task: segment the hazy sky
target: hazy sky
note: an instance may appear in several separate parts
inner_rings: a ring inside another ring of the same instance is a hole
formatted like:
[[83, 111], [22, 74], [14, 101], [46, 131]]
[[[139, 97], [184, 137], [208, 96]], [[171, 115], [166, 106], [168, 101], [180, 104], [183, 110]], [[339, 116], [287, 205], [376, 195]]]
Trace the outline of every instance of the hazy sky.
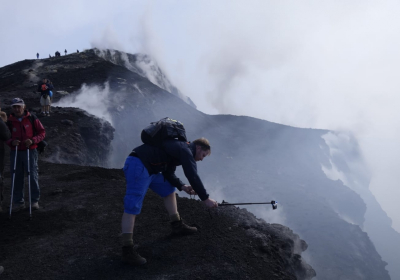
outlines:
[[296, 126], [351, 131], [357, 136], [372, 173], [371, 189], [384, 209], [394, 221], [394, 227], [400, 232], [400, 205], [397, 201], [400, 196], [400, 146], [400, 98], [398, 92], [400, 81], [398, 77], [400, 61], [400, 3], [396, 1], [328, 1], [252, 1], [216, 0], [170, 1], [166, 0], [152, 1], [77, 1], [26, 1], [2, 2], [0, 13], [1, 66], [22, 60], [35, 58], [37, 51], [43, 58], [65, 49], [70, 53], [92, 47], [113, 48], [129, 52], [144, 52], [153, 56], [170, 79], [181, 91], [193, 100], [201, 111], [212, 114], [223, 113], [252, 116], [270, 121]]

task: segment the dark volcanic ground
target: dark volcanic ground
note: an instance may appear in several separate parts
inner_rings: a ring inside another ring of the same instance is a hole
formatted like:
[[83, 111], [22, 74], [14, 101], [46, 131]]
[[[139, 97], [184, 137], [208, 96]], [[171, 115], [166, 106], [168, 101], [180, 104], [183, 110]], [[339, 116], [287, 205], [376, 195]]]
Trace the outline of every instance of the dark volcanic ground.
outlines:
[[[198, 200], [179, 198], [179, 207], [182, 217], [190, 224], [195, 224], [201, 231], [196, 235], [178, 238], [170, 236], [168, 217], [163, 207], [162, 199], [150, 191], [145, 200], [142, 213], [137, 219], [135, 230], [135, 241], [140, 244], [139, 252], [148, 259], [148, 264], [137, 269], [120, 263], [120, 220], [123, 210], [122, 200], [124, 195], [125, 181], [122, 170], [80, 166], [54, 164], [40, 161], [40, 182], [42, 190], [41, 210], [33, 212], [33, 219], [29, 221], [29, 211], [13, 213], [10, 221], [6, 212], [0, 215], [1, 232], [0, 239], [0, 262], [5, 268], [4, 279], [296, 279], [294, 268], [299, 268], [298, 273], [304, 274], [299, 256], [293, 254], [294, 246], [293, 241], [277, 233], [285, 227], [277, 225], [269, 225], [262, 221], [257, 221], [248, 211], [230, 207], [221, 208], [209, 213]], [[9, 187], [4, 196], [9, 199]], [[298, 240], [300, 246], [306, 246], [304, 242]], [[5, 185], [10, 186], [10, 180], [6, 179]], [[311, 267], [308, 273], [313, 274]]]
[[[125, 180], [121, 169], [108, 169], [86, 165], [102, 165], [110, 150], [110, 143], [113, 137], [113, 128], [108, 124], [76, 108], [54, 108], [50, 117], [39, 117], [47, 131], [48, 150], [39, 159], [39, 182], [42, 192], [40, 203], [42, 209], [33, 213], [33, 219], [28, 221], [29, 212], [13, 213], [12, 220], [7, 219], [10, 196], [10, 179], [8, 151], [6, 160], [4, 212], [0, 214], [0, 264], [6, 268], [0, 279], [309, 279], [316, 275], [314, 270], [302, 261], [299, 254], [308, 246], [287, 228], [259, 220], [245, 210], [228, 207], [208, 212], [199, 201], [179, 198], [178, 203], [181, 216], [190, 224], [197, 226], [201, 231], [196, 235], [178, 238], [170, 236], [168, 218], [161, 199], [150, 191], [145, 200], [142, 214], [137, 218], [134, 237], [140, 246], [139, 252], [148, 259], [148, 264], [138, 268], [125, 265], [120, 262], [120, 220], [123, 210], [123, 199], [125, 188]], [[39, 95], [31, 92], [35, 87], [33, 80], [27, 79], [28, 72], [21, 72], [20, 69], [29, 69], [35, 61], [23, 61], [0, 69], [0, 99], [2, 110], [9, 111], [10, 100], [15, 97], [22, 97], [31, 111], [39, 112]], [[66, 81], [53, 79], [58, 85], [57, 90], [67, 90], [67, 86], [77, 87], [82, 83], [76, 79], [84, 77], [78, 73], [75, 79]], [[99, 67], [99, 73], [89, 72], [85, 75], [100, 75], [108, 69]], [[92, 63], [102, 63], [99, 58]], [[47, 69], [51, 78], [52, 69]], [[85, 67], [78, 70], [84, 73]]]

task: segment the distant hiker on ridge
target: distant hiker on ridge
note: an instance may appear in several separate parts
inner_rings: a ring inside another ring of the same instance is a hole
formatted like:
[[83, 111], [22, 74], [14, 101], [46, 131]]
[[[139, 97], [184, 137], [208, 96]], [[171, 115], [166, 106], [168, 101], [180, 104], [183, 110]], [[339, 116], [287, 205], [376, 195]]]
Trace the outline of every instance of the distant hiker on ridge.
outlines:
[[79, 53], [79, 50], [77, 48], [77, 53]]
[[[201, 161], [207, 156], [211, 154], [211, 149], [209, 141], [204, 138], [197, 139], [191, 143], [189, 142], [169, 138], [162, 141], [158, 147], [150, 144], [144, 144], [135, 148], [126, 159], [123, 169], [125, 176], [127, 185], [126, 194], [124, 200], [124, 212], [122, 218], [122, 261], [134, 265], [141, 265], [146, 263], [146, 259], [140, 256], [134, 248], [133, 237], [133, 232], [136, 215], [140, 214], [144, 198], [146, 193], [149, 188], [163, 198], [165, 207], [169, 215], [173, 234], [182, 235], [192, 234], [197, 232], [197, 228], [189, 226], [183, 222], [177, 210], [177, 203], [175, 193], [175, 188], [192, 195], [197, 193], [199, 197], [207, 207], [211, 208], [218, 207], [218, 203], [209, 197], [197, 172], [197, 167], [196, 162]], [[181, 165], [187, 178], [191, 185], [184, 184], [175, 174], [176, 166]]]
[[39, 58], [39, 53], [36, 54], [37, 58], [38, 60]]
[[[11, 148], [10, 155], [10, 167], [13, 168], [16, 155], [16, 163], [13, 199], [13, 212], [16, 212], [25, 208], [24, 191], [24, 170], [27, 170], [28, 164], [28, 156], [27, 151], [29, 148], [29, 163], [30, 177], [31, 195], [32, 209], [35, 210], [39, 209], [40, 190], [38, 180], [38, 157], [37, 144], [45, 138], [45, 129], [37, 117], [31, 114], [26, 110], [24, 101], [20, 98], [14, 98], [11, 103], [12, 113], [9, 117], [7, 124], [11, 132], [11, 138], [6, 143]], [[18, 149], [17, 156], [16, 153], [17, 148]]]
[[65, 49], [64, 53], [65, 51], [65, 55], [67, 55], [67, 50]]

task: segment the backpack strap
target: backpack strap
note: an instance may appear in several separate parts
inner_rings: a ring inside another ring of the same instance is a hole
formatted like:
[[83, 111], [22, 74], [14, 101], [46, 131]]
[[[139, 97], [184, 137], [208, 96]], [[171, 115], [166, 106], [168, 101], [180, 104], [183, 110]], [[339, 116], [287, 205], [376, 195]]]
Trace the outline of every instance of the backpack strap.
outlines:
[[33, 131], [34, 136], [38, 135], [37, 134], [37, 132], [35, 124], [36, 119], [38, 119], [36, 115], [32, 113], [31, 112], [29, 117], [28, 117], [31, 123]]

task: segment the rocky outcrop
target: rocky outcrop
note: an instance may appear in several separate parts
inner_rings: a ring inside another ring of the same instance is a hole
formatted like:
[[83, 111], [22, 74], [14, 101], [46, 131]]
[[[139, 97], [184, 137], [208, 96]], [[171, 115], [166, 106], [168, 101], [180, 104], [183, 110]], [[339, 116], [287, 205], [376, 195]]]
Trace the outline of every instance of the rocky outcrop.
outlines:
[[[43, 155], [44, 159], [51, 162], [58, 163], [103, 166], [107, 166], [109, 156], [112, 152], [110, 144], [113, 139], [114, 129], [109, 122], [100, 119], [78, 108], [65, 108], [53, 107], [51, 117], [40, 117], [41, 121], [45, 127], [47, 136], [46, 138], [49, 145]], [[40, 116], [39, 109], [34, 109], [39, 117]]]
[[254, 255], [258, 258], [262, 258], [265, 262], [269, 262], [271, 257], [270, 252], [271, 248], [273, 248], [278, 252], [278, 256], [273, 256], [280, 265], [285, 268], [285, 271], [289, 271], [299, 279], [311, 279], [316, 276], [315, 270], [301, 258], [301, 253], [305, 251], [308, 247], [307, 243], [296, 234], [289, 228], [279, 224], [270, 224], [261, 219], [257, 218], [245, 209], [240, 209], [233, 206], [226, 207], [220, 211], [228, 216], [234, 221], [233, 226], [238, 226], [246, 229], [246, 234], [253, 240], [255, 247], [259, 249], [254, 251]]
[[[196, 109], [196, 106], [191, 99], [183, 94], [172, 84], [159, 67], [155, 61], [145, 54], [136, 54], [134, 55], [116, 50], [111, 50], [107, 49], [103, 50], [98, 49], [94, 49], [94, 51], [98, 56], [103, 58], [117, 65], [125, 67], [129, 70], [142, 76], [148, 79], [149, 81], [168, 92], [180, 98], [185, 102]], [[93, 50], [89, 50], [89, 52]]]

